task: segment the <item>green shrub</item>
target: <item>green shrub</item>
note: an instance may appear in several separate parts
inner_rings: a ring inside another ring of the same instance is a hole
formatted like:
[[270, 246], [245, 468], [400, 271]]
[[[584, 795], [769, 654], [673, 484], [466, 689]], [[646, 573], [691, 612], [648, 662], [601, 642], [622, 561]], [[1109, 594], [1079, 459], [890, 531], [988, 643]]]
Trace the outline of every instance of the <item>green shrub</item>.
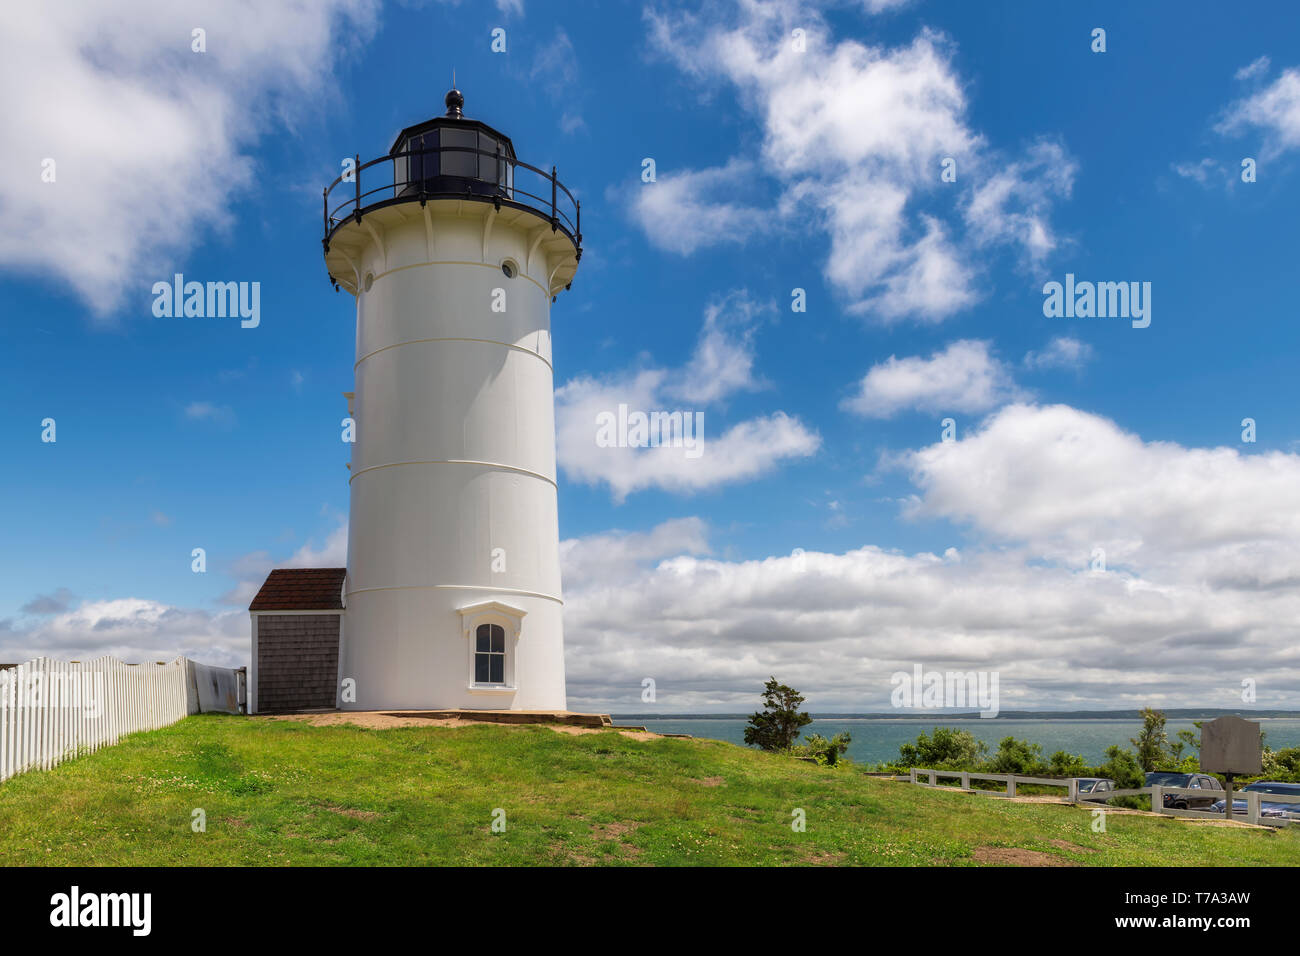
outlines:
[[951, 770], [979, 771], [987, 755], [987, 746], [968, 731], [954, 728], [936, 727], [931, 736], [923, 732], [911, 743], [905, 743], [900, 746], [899, 769], [905, 770], [916, 767]]
[[805, 737], [806, 744], [793, 747], [791, 751], [793, 756], [812, 757], [819, 765], [837, 766], [846, 752], [851, 741], [851, 735], [846, 731], [837, 734], [829, 740], [819, 734], [812, 734]]
[[1084, 777], [1093, 775], [1090, 768], [1083, 757], [1062, 751], [1057, 751], [1051, 755], [1049, 762], [1048, 775], [1066, 777]]
[[1048, 771], [1048, 766], [1043, 757], [1040, 745], [1021, 740], [1009, 736], [1002, 739], [999, 743], [998, 749], [988, 763], [988, 772], [1004, 774], [1016, 774], [1028, 776], [1044, 776]]

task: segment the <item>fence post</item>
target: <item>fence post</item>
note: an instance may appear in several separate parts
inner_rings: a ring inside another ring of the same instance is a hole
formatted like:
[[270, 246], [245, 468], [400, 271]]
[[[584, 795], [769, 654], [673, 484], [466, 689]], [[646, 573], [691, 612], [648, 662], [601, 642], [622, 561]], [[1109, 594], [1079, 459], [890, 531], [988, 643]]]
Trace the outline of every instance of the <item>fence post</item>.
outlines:
[[1259, 824], [1261, 820], [1260, 809], [1260, 800], [1261, 794], [1257, 791], [1244, 791], [1243, 794], [1246, 799], [1246, 822], [1250, 824]]
[[1006, 795], [1009, 797], [1015, 797], [1017, 793], [1017, 784], [1014, 774], [1009, 774], [1006, 786]]
[[1153, 813], [1161, 813], [1164, 811], [1163, 800], [1163, 793], [1164, 787], [1157, 785], [1152, 786], [1151, 801], [1151, 809]]
[[917, 768], [913, 767], [910, 770], [910, 783], [915, 784], [917, 783]]
[[1075, 805], [1078, 801], [1078, 778], [1069, 778], [1067, 786], [1067, 802]]
[[937, 774], [933, 771], [929, 771], [929, 784], [932, 786], [937, 786]]
[[970, 790], [970, 774], [964, 771], [961, 775], [961, 786], [963, 790]]

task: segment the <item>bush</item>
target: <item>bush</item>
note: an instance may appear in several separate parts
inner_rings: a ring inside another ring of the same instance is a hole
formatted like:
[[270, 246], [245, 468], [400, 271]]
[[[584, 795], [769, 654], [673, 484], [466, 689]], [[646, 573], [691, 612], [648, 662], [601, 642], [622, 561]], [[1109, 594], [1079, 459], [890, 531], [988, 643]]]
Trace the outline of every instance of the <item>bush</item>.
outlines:
[[851, 743], [851, 735], [846, 731], [837, 734], [829, 740], [819, 734], [812, 734], [805, 737], [806, 744], [795, 746], [791, 752], [793, 756], [810, 757], [820, 765], [829, 766], [837, 766]]
[[980, 768], [987, 754], [987, 746], [968, 731], [954, 728], [936, 727], [932, 736], [922, 732], [913, 743], [905, 743], [900, 746], [900, 769], [906, 770], [912, 767], [921, 767], [937, 769], [974, 771]]
[[1057, 751], [1050, 756], [1048, 775], [1064, 777], [1084, 777], [1093, 775], [1090, 768], [1083, 757], [1062, 751]]
[[1276, 751], [1264, 747], [1262, 764], [1263, 770], [1263, 778], [1281, 781], [1300, 782], [1300, 747], [1286, 748]]
[[[1116, 789], [1139, 789], [1145, 786], [1144, 772], [1135, 755], [1131, 752], [1113, 745], [1106, 750], [1107, 760], [1097, 768], [1095, 776], [1113, 779]], [[1119, 806], [1137, 809], [1150, 809], [1150, 800], [1141, 796], [1116, 798], [1115, 803]]]
[[1028, 776], [1041, 776], [1046, 774], [1048, 767], [1043, 757], [1041, 746], [1009, 736], [1000, 741], [998, 749], [988, 764], [989, 773], [1016, 774]]

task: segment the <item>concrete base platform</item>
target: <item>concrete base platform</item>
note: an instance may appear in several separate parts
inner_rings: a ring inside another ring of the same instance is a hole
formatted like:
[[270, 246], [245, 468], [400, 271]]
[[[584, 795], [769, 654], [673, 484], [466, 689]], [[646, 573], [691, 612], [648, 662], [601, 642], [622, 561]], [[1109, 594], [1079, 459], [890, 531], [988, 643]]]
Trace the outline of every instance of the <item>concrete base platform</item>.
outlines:
[[386, 716], [401, 718], [445, 719], [510, 724], [558, 724], [594, 728], [609, 728], [613, 726], [610, 715], [562, 711], [472, 710], [432, 710], [428, 711], [379, 711]]
[[560, 711], [484, 710], [443, 709], [435, 710], [367, 711], [324, 708], [282, 712], [257, 716], [278, 717], [323, 717], [336, 718], [357, 717], [368, 723], [380, 722], [393, 725], [407, 718], [413, 721], [449, 723], [480, 722], [510, 724], [552, 724], [597, 729], [614, 729], [610, 715]]

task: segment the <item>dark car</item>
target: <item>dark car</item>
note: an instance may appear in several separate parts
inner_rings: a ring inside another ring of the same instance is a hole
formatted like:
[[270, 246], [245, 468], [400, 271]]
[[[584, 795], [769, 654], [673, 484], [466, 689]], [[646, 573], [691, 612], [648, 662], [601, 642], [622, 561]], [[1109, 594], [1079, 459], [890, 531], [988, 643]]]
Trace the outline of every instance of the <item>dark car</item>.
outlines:
[[[1267, 781], [1259, 781], [1240, 788], [1239, 792], [1255, 792], [1300, 797], [1300, 783], [1294, 783]], [[1300, 804], [1294, 803], [1271, 802], [1261, 798], [1260, 805], [1261, 816], [1291, 820], [1300, 820]], [[1233, 814], [1244, 814], [1247, 808], [1245, 799], [1233, 799]], [[1211, 810], [1223, 813], [1226, 800], [1221, 798], [1212, 805]]]
[[1163, 794], [1163, 806], [1173, 809], [1209, 809], [1215, 801], [1223, 799], [1224, 788], [1216, 778], [1205, 774], [1193, 773], [1161, 772], [1157, 771], [1145, 773], [1145, 787], [1160, 785], [1164, 787], [1194, 789], [1206, 791], [1205, 796], [1181, 794]]
[[1080, 794], [1090, 794], [1099, 793], [1115, 789], [1114, 781], [1108, 778], [1078, 778], [1078, 788], [1077, 792]]

